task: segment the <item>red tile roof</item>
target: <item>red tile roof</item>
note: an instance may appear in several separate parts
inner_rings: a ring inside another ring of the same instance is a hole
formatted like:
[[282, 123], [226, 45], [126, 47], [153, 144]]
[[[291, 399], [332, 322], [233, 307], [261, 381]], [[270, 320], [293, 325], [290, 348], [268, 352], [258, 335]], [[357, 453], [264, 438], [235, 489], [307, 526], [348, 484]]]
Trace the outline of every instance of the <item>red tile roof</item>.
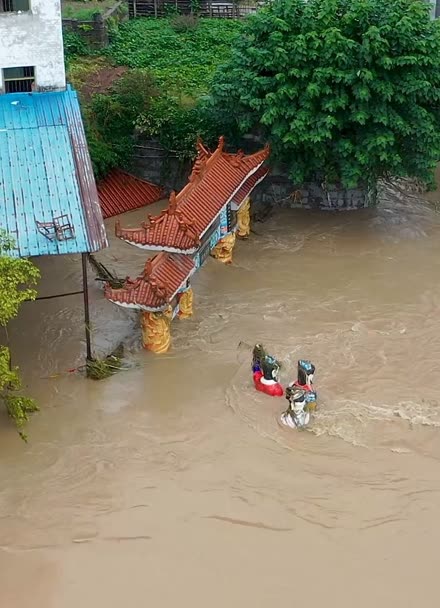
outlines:
[[251, 155], [245, 155], [241, 152], [230, 154], [224, 152], [224, 139], [220, 138], [219, 145], [212, 154], [198, 141], [198, 157], [194, 164], [188, 183], [178, 194], [171, 196], [168, 208], [158, 216], [149, 218], [149, 222], [136, 229], [123, 229], [117, 224], [116, 235], [120, 238], [140, 247], [176, 252], [192, 253], [197, 249], [200, 238], [222, 209], [261, 166], [269, 155], [269, 147]]
[[170, 196], [169, 206], [157, 216], [148, 216], [149, 223], [142, 223], [140, 229], [121, 229], [120, 222], [116, 222], [115, 231], [116, 236], [138, 246], [148, 248], [147, 244], [162, 250], [162, 242], [171, 244], [170, 249], [177, 251], [195, 250], [198, 246], [200, 241], [194, 218], [185, 216], [177, 205], [177, 199], [176, 195], [173, 191]]
[[108, 218], [132, 210], [136, 209], [155, 202], [164, 197], [164, 192], [162, 188], [149, 182], [136, 177], [119, 169], [115, 169], [105, 178], [98, 183], [98, 191], [99, 199], [104, 218]]
[[162, 252], [148, 260], [141, 276], [134, 280], [127, 278], [123, 289], [112, 289], [108, 283], [105, 288], [105, 297], [112, 302], [124, 306], [146, 310], [164, 310], [179, 289], [186, 281], [195, 269], [194, 261], [186, 255], [172, 254]]
[[255, 187], [265, 178], [268, 173], [268, 168], [262, 165], [258, 170], [251, 175], [244, 183], [242, 186], [233, 197], [232, 201], [239, 207], [250, 194]]

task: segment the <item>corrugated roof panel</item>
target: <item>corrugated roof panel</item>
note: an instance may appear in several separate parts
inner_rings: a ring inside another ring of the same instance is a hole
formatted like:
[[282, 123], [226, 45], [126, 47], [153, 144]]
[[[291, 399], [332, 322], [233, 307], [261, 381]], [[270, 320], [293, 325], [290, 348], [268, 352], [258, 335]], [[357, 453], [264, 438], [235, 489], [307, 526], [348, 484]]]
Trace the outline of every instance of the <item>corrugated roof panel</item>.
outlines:
[[[4, 229], [16, 240], [17, 248], [11, 254], [19, 257], [52, 254], [93, 252], [108, 246], [89, 154], [76, 93], [69, 88], [64, 92], [7, 94], [0, 96], [0, 228]], [[51, 223], [55, 217], [67, 215], [67, 221], [73, 226], [75, 234], [74, 238], [62, 240], [50, 240], [38, 231], [36, 221]]]

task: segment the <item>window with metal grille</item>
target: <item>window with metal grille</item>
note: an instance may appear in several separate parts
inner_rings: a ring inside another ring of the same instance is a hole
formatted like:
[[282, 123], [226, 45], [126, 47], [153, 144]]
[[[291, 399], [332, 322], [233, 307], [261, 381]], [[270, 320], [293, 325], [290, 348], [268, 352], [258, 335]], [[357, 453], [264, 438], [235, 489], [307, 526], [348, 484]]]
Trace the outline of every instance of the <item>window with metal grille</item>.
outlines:
[[33, 85], [35, 81], [34, 71], [34, 67], [17, 67], [15, 68], [4, 68], [3, 71], [4, 88], [6, 93], [29, 92], [33, 91]]
[[22, 12], [30, 10], [30, 0], [0, 0], [0, 13], [5, 12]]

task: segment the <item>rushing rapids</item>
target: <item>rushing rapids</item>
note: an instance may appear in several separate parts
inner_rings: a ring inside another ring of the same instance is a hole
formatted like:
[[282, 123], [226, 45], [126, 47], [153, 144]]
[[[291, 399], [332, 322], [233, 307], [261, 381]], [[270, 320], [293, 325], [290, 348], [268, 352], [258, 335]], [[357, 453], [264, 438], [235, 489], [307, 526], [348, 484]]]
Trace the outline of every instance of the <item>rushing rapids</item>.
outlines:
[[[123, 339], [128, 345], [130, 369], [97, 384], [63, 371], [81, 365], [83, 331], [81, 297], [28, 303], [10, 331], [14, 361], [21, 365], [28, 391], [39, 400], [42, 410], [29, 425], [30, 444], [22, 445], [4, 419], [0, 427], [0, 605], [18, 608], [56, 608], [140, 606], [147, 601], [155, 606], [267, 606], [276, 601], [342, 607], [437, 605], [436, 554], [440, 492], [440, 377], [437, 370], [440, 357], [440, 217], [430, 204], [388, 187], [379, 208], [345, 215], [278, 210], [264, 223], [254, 225], [250, 240], [238, 243], [231, 267], [210, 260], [194, 280], [194, 316], [176, 325], [173, 350], [159, 358], [139, 350], [141, 338], [137, 317], [106, 303], [99, 285], [91, 284], [93, 333], [97, 349], [107, 353]], [[310, 424], [301, 434], [279, 423], [285, 400], [271, 399], [255, 389], [248, 369], [253, 344], [258, 340], [271, 347], [281, 363], [280, 380], [284, 387], [292, 381], [298, 359], [313, 360], [319, 375], [319, 405]], [[80, 281], [80, 262], [74, 257], [38, 260], [43, 272], [40, 295], [75, 289]], [[116, 274], [135, 272], [145, 255], [113, 240], [111, 248], [99, 257]], [[133, 212], [123, 222], [136, 227], [144, 212]]]

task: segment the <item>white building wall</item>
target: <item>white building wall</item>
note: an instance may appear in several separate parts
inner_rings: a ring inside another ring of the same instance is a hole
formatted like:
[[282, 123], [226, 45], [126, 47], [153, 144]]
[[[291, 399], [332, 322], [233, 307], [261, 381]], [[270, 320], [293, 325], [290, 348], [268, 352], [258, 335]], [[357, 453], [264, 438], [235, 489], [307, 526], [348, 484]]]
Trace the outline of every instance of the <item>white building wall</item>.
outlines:
[[0, 91], [3, 90], [3, 83], [2, 68], [31, 66], [35, 68], [36, 87], [41, 90], [55, 90], [64, 89], [66, 85], [65, 78], [60, 0], [30, 0], [30, 11], [21, 13], [0, 13]]
[[440, 15], [440, 0], [427, 0], [430, 5], [431, 3], [431, 17], [434, 19], [439, 17]]

